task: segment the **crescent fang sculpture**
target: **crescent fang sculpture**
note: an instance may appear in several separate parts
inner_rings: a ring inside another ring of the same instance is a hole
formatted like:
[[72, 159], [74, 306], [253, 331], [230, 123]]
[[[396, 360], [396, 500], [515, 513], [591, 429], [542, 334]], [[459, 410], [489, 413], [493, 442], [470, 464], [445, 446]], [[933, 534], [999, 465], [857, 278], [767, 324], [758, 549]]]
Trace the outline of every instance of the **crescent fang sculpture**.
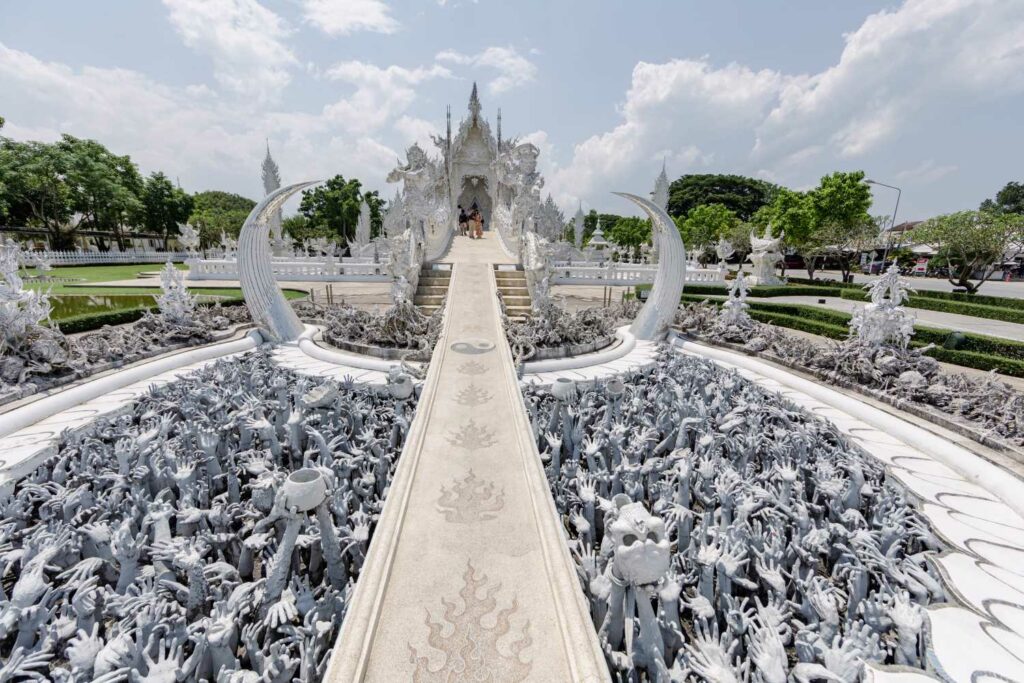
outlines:
[[305, 328], [285, 298], [273, 277], [269, 239], [269, 220], [294, 193], [322, 181], [317, 180], [293, 184], [280, 188], [266, 196], [249, 214], [240, 232], [238, 248], [238, 267], [243, 296], [254, 320], [275, 342], [296, 341]]
[[649, 200], [633, 194], [616, 192], [616, 195], [629, 199], [641, 207], [651, 219], [654, 239], [659, 239], [659, 264], [649, 298], [632, 323], [629, 331], [638, 339], [655, 341], [665, 335], [679, 305], [684, 286], [686, 263], [686, 252], [679, 231], [665, 210]]

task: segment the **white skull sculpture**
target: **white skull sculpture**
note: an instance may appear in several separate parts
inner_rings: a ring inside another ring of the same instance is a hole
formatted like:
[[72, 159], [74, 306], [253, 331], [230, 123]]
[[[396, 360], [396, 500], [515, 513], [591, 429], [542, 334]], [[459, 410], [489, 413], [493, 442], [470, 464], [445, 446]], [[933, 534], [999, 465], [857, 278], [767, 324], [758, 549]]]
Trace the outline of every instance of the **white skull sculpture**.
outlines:
[[609, 533], [613, 542], [612, 570], [617, 578], [634, 585], [657, 583], [668, 571], [670, 560], [670, 548], [663, 519], [654, 516], [640, 503], [632, 502], [628, 496], [620, 494], [612, 498], [616, 509], [614, 521], [609, 525]]

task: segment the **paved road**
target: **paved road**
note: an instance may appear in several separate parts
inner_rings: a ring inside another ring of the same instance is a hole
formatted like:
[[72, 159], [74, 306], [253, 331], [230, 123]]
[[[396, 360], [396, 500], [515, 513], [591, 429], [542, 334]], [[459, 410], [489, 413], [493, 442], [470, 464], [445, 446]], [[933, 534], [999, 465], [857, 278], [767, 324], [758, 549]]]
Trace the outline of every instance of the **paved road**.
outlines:
[[[1024, 298], [1024, 281], [1005, 282], [994, 280], [989, 280], [980, 287], [979, 294], [1017, 298]], [[954, 286], [946, 279], [922, 277], [906, 277], [908, 281], [914, 289], [922, 290], [951, 292]], [[815, 275], [818, 278], [827, 278], [839, 280], [841, 276], [838, 271], [817, 271]], [[870, 276], [859, 273], [854, 273], [854, 282], [866, 284], [878, 278], [878, 276]], [[788, 270], [787, 274], [794, 277], [807, 277], [806, 271]]]

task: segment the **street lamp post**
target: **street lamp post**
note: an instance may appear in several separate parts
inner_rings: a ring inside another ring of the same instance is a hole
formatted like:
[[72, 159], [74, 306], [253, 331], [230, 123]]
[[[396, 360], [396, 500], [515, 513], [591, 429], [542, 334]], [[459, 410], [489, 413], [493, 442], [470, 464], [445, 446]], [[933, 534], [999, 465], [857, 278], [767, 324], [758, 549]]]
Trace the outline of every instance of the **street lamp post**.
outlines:
[[[884, 270], [888, 254], [890, 250], [892, 234], [895, 227], [895, 222], [901, 195], [901, 188], [872, 180], [868, 178], [865, 182], [872, 185], [876, 185], [896, 190], [898, 194], [890, 226], [889, 233], [887, 237], [881, 266]], [[902, 244], [902, 235], [901, 242]]]

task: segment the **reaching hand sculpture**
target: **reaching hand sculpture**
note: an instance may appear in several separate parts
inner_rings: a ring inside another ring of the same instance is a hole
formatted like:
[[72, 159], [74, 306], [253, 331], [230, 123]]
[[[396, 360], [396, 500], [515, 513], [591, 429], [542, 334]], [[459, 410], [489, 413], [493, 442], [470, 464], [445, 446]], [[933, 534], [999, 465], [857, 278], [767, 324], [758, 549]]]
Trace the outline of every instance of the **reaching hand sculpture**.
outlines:
[[114, 681], [266, 681], [319, 680], [345, 611], [351, 581], [357, 578], [408, 428], [407, 409], [415, 404], [415, 393], [396, 388], [392, 395], [310, 380], [277, 368], [263, 352], [236, 360], [222, 361], [151, 392], [126, 414], [101, 419], [82, 432], [65, 436], [55, 456], [15, 485], [3, 504], [1, 568], [17, 578], [0, 600], [0, 680]]
[[661, 357], [655, 367], [587, 390], [565, 381], [546, 389], [526, 388], [526, 401], [555, 501], [565, 521], [571, 551], [611, 666], [623, 680], [771, 681], [824, 680], [854, 683], [867, 661], [923, 668], [927, 657], [923, 606], [944, 595], [923, 554], [941, 546], [908, 503], [903, 491], [886, 478], [882, 467], [847, 444], [832, 428], [710, 362], [672, 353]]

